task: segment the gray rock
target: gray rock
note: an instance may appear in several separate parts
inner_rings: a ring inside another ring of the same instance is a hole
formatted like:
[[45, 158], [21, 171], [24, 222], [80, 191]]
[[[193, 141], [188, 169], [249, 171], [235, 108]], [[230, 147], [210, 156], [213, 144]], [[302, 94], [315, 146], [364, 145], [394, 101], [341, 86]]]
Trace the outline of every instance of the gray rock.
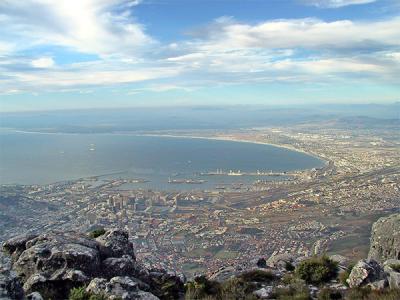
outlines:
[[280, 269], [278, 270], [286, 270], [286, 267], [291, 265], [294, 266], [296, 259], [296, 258], [294, 255], [290, 254], [276, 254], [278, 255], [274, 255], [269, 258], [266, 263], [268, 267]]
[[239, 273], [236, 269], [236, 268], [232, 266], [227, 266], [229, 267], [223, 267], [217, 270], [217, 271], [210, 275], [209, 279], [212, 280], [214, 280], [220, 282], [226, 281], [226, 280], [235, 276]]
[[149, 285], [151, 292], [158, 297], [164, 299], [182, 299], [184, 292], [184, 283], [179, 275], [174, 272], [173, 273], [160, 269], [154, 269], [149, 270], [148, 277], [139, 278]]
[[[400, 260], [396, 259], [387, 259], [383, 264], [383, 265], [385, 272], [399, 272], [400, 268]], [[396, 269], [394, 268], [397, 267]]]
[[273, 287], [271, 286], [267, 286], [253, 292], [254, 295], [261, 299], [269, 299], [273, 293]]
[[388, 285], [388, 281], [385, 277], [385, 279], [380, 280], [369, 283], [366, 285], [369, 287], [373, 290], [381, 290], [385, 289]]
[[117, 229], [113, 229], [106, 232], [106, 233], [100, 236], [96, 239], [100, 246], [100, 253], [103, 258], [114, 257], [121, 257], [124, 255], [128, 255], [135, 259], [134, 249], [133, 248], [133, 244], [129, 241], [127, 232], [123, 230]]
[[102, 278], [95, 278], [93, 279], [92, 279], [88, 286], [87, 285], [86, 291], [89, 292], [96, 294], [100, 294], [104, 292], [106, 288], [108, 282], [106, 279]]
[[19, 255], [17, 260], [13, 263], [13, 267], [24, 283], [24, 290], [29, 293], [36, 291], [40, 292], [43, 297], [48, 298], [59, 299], [67, 297], [69, 289], [87, 283], [90, 277], [94, 276], [102, 271], [101, 266], [99, 247], [96, 241], [82, 234], [75, 232], [66, 232], [55, 231], [40, 235], [30, 240], [25, 243], [26, 249]]
[[118, 258], [108, 258], [103, 261], [102, 266], [103, 264], [103, 269], [108, 271], [105, 274], [107, 278], [110, 278], [118, 276], [135, 276], [136, 278], [138, 271], [137, 272], [138, 268], [136, 261], [131, 257], [127, 255], [122, 256], [124, 257]]
[[347, 280], [347, 282], [351, 288], [364, 286], [370, 283], [384, 279], [385, 279], [385, 273], [382, 267], [376, 261], [371, 259], [372, 260], [360, 260], [353, 268]]
[[332, 261], [337, 262], [339, 267], [341, 268], [345, 268], [347, 269], [350, 263], [350, 261], [347, 257], [340, 255], [339, 255], [335, 254], [337, 255], [332, 255], [329, 257]]
[[398, 272], [389, 272], [388, 275], [388, 282], [391, 289], [400, 288], [400, 273]]
[[101, 294], [105, 295], [109, 299], [118, 299], [129, 300], [133, 299], [154, 300], [160, 299], [150, 293], [146, 292], [139, 289], [139, 285], [136, 281], [129, 277], [117, 277], [113, 277], [108, 281], [102, 278], [96, 278], [91, 281], [85, 291], [97, 294]]
[[43, 298], [40, 293], [36, 292], [34, 292], [28, 295], [27, 296], [27, 300], [43, 300]]
[[383, 265], [384, 265], [384, 270], [388, 275], [388, 280], [390, 288], [400, 288], [400, 260], [394, 259], [390, 259], [386, 261], [385, 261]]
[[376, 222], [374, 223], [372, 227], [370, 248], [368, 257], [376, 260], [382, 262], [388, 259], [400, 259], [400, 214], [394, 214], [387, 217], [381, 218]]
[[22, 283], [20, 282], [19, 278], [15, 276], [16, 275], [11, 272], [7, 270], [6, 270], [0, 273], [0, 299], [4, 299], [21, 300], [24, 298], [24, 292], [22, 287]]
[[17, 259], [21, 253], [25, 250], [26, 250], [26, 243], [31, 240], [37, 237], [37, 235], [30, 234], [26, 234], [24, 235], [20, 235], [10, 239], [7, 241], [3, 243], [3, 249], [4, 251], [15, 259]]

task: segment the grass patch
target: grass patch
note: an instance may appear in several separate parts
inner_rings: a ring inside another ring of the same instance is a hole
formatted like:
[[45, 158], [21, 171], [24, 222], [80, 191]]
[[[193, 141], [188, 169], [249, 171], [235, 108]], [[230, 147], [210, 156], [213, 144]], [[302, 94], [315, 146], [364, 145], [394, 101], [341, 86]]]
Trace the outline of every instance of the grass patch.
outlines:
[[294, 283], [287, 287], [281, 288], [276, 288], [271, 298], [273, 299], [282, 300], [310, 300], [309, 291], [308, 287], [302, 282], [299, 281]]
[[346, 294], [345, 299], [348, 300], [396, 300], [400, 299], [400, 289], [387, 289], [379, 291], [377, 290], [372, 290], [368, 288], [357, 288], [355, 289], [350, 289]]
[[343, 297], [340, 291], [329, 288], [323, 288], [318, 294], [318, 300], [338, 300], [343, 299]]

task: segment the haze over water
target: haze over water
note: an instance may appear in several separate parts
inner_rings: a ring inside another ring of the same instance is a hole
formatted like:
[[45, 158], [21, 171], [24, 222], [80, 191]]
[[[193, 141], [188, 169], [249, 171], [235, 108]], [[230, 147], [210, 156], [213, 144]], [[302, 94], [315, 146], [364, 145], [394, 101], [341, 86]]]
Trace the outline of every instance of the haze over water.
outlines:
[[266, 179], [253, 176], [238, 176], [239, 178], [232, 176], [210, 176], [202, 177], [207, 183], [195, 185], [183, 184], [168, 184], [168, 177], [173, 176], [181, 178], [196, 178], [195, 173], [214, 171], [218, 169], [248, 172], [260, 170], [278, 172], [321, 167], [324, 163], [316, 158], [305, 154], [274, 146], [239, 142], [181, 138], [116, 134], [55, 134], [23, 133], [8, 131], [0, 132], [2, 142], [0, 149], [0, 184], [44, 184], [85, 177], [116, 173], [113, 177], [148, 180], [148, 183], [131, 184], [131, 188], [176, 189], [199, 189], [212, 188], [215, 184], [236, 182], [249, 183], [257, 179]]

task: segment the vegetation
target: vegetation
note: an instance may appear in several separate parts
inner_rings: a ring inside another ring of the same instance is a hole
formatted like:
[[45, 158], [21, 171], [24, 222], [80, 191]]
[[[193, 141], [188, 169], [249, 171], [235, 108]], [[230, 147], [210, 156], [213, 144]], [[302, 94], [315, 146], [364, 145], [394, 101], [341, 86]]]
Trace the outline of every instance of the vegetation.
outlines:
[[372, 290], [369, 288], [357, 288], [355, 289], [350, 289], [346, 295], [345, 299], [348, 300], [396, 300], [400, 299], [400, 289], [385, 289], [380, 291], [376, 290]]
[[250, 282], [269, 282], [275, 279], [275, 277], [272, 273], [268, 271], [261, 270], [255, 269], [257, 270], [251, 270], [243, 273], [238, 276], [238, 278], [243, 279], [243, 281]]
[[285, 269], [290, 272], [295, 270], [295, 268], [292, 263], [288, 262], [285, 262]]
[[257, 289], [257, 284], [254, 282], [263, 282], [270, 281], [275, 278], [271, 273], [264, 271], [256, 270], [243, 273], [242, 275], [227, 280], [222, 283], [216, 281], [208, 280], [205, 276], [201, 276], [194, 279], [194, 281], [187, 283], [186, 288], [185, 299], [190, 300], [200, 299], [203, 300], [223, 300], [227, 299], [238, 300], [254, 300], [258, 298], [252, 292]]
[[330, 259], [326, 255], [321, 257], [314, 257], [303, 261], [299, 264], [295, 270], [295, 273], [297, 277], [305, 281], [306, 283], [319, 285], [332, 279], [336, 278], [338, 270], [337, 263]]
[[297, 280], [298, 281], [295, 280], [290, 286], [283, 288], [279, 288], [275, 289], [274, 293], [272, 296], [273, 299], [282, 300], [310, 300], [309, 292], [308, 288], [304, 283], [304, 282]]
[[343, 297], [340, 291], [329, 288], [325, 288], [321, 290], [318, 295], [318, 300], [336, 300], [343, 299]]
[[219, 292], [221, 288], [220, 283], [219, 283], [215, 281], [209, 280], [204, 276], [201, 276], [197, 277], [192, 281], [186, 284], [186, 286], [185, 299], [189, 300], [194, 299], [213, 299]]
[[81, 287], [71, 289], [70, 294], [68, 300], [105, 300], [108, 298], [104, 296], [87, 292], [85, 287], [83, 286]]
[[106, 232], [104, 228], [99, 228], [101, 229], [97, 229], [90, 232], [89, 235], [92, 238], [96, 238], [100, 236], [105, 234]]
[[223, 283], [217, 298], [222, 300], [226, 299], [249, 300], [255, 300], [258, 298], [251, 293], [255, 290], [255, 286], [253, 283], [245, 281], [243, 278], [231, 278]]
[[343, 284], [347, 286], [348, 286], [347, 280], [349, 277], [352, 270], [354, 266], [354, 264], [350, 264], [347, 269], [347, 270], [339, 274], [339, 281]]

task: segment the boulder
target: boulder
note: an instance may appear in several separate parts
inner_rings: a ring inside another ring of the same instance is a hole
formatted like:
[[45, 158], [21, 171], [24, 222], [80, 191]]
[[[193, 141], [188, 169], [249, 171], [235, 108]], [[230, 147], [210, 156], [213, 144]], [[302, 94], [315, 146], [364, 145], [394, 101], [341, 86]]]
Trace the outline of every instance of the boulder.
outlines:
[[139, 275], [137, 270], [138, 268], [136, 261], [130, 256], [128, 255], [124, 255], [123, 257], [117, 258], [114, 257], [105, 259], [102, 263], [102, 266], [103, 270], [107, 270], [108, 271], [103, 274], [108, 278], [110, 278], [118, 276], [132, 276]]
[[226, 281], [226, 280], [235, 276], [238, 274], [239, 274], [239, 272], [236, 268], [232, 266], [227, 266], [229, 267], [222, 267], [212, 274], [210, 275], [209, 279], [212, 280], [220, 282]]
[[23, 286], [26, 293], [38, 292], [45, 298], [59, 299], [66, 298], [71, 288], [87, 284], [90, 280], [90, 278], [102, 273], [100, 251], [99, 252], [100, 244], [88, 236], [77, 232], [69, 231], [52, 231], [38, 236], [20, 237], [9, 240], [4, 244], [5, 250], [13, 255], [13, 262], [12, 267], [24, 284]]
[[128, 255], [135, 259], [134, 249], [133, 248], [133, 244], [129, 241], [129, 237], [127, 232], [123, 230], [117, 229], [113, 229], [106, 232], [106, 233], [100, 236], [96, 239], [100, 246], [100, 253], [102, 258], [115, 257], [121, 257], [124, 255]]
[[152, 293], [158, 297], [164, 299], [179, 299], [183, 297], [185, 291], [184, 282], [182, 281], [182, 277], [175, 273], [168, 272], [164, 270], [160, 269], [150, 269], [148, 275], [145, 277], [139, 278], [149, 285]]
[[337, 255], [332, 255], [328, 257], [333, 261], [338, 263], [338, 267], [342, 269], [346, 269], [348, 268], [350, 264], [350, 260], [346, 257], [341, 255], [335, 254]]
[[27, 297], [27, 300], [43, 300], [43, 298], [40, 293], [36, 292], [34, 292], [32, 293], [28, 295], [27, 295], [26, 299]]
[[31, 234], [23, 234], [25, 235], [20, 235], [10, 239], [4, 243], [3, 244], [3, 250], [8, 254], [13, 257], [18, 257], [25, 249], [26, 251], [26, 243], [31, 240], [37, 237], [37, 235]]
[[24, 299], [24, 292], [22, 286], [22, 284], [17, 276], [11, 272], [7, 270], [5, 270], [0, 273], [0, 299], [3, 299], [20, 300]]
[[278, 254], [271, 256], [266, 262], [268, 267], [275, 268], [281, 270], [285, 270], [289, 267], [294, 265], [296, 261], [296, 257], [294, 255], [290, 254]]
[[388, 281], [385, 277], [385, 279], [383, 279], [369, 283], [368, 282], [367, 287], [371, 288], [371, 290], [381, 290], [385, 289], [388, 285]]
[[392, 259], [390, 259], [384, 262], [384, 269], [385, 271], [388, 275], [388, 281], [390, 288], [394, 289], [395, 288], [400, 288], [400, 260]]
[[377, 281], [384, 280], [386, 279], [385, 273], [383, 269], [379, 264], [379, 263], [374, 260], [364, 260], [357, 261], [357, 264], [353, 268], [347, 280], [347, 282], [351, 288], [364, 286], [373, 283]]
[[120, 276], [112, 278], [108, 281], [102, 278], [96, 278], [91, 281], [87, 287], [85, 291], [96, 294], [101, 294], [105, 295], [109, 299], [116, 299], [129, 300], [134, 299], [151, 300], [155, 300], [159, 299], [159, 298], [148, 292], [143, 291], [139, 289], [139, 284], [129, 277], [123, 277]]
[[273, 286], [267, 286], [253, 292], [253, 293], [257, 298], [262, 299], [269, 299], [273, 293]]
[[70, 288], [82, 285], [89, 281], [89, 277], [94, 276], [102, 271], [98, 244], [93, 240], [84, 235], [74, 232], [51, 232], [39, 236], [26, 242], [26, 249], [19, 255], [17, 260], [13, 264], [13, 268], [24, 282], [24, 288], [27, 293], [31, 292], [38, 291], [46, 298], [55, 298], [66, 297]]
[[388, 259], [400, 259], [400, 213], [381, 218], [373, 224], [371, 234], [371, 241], [369, 253], [368, 257], [376, 260], [377, 261], [382, 262]]

